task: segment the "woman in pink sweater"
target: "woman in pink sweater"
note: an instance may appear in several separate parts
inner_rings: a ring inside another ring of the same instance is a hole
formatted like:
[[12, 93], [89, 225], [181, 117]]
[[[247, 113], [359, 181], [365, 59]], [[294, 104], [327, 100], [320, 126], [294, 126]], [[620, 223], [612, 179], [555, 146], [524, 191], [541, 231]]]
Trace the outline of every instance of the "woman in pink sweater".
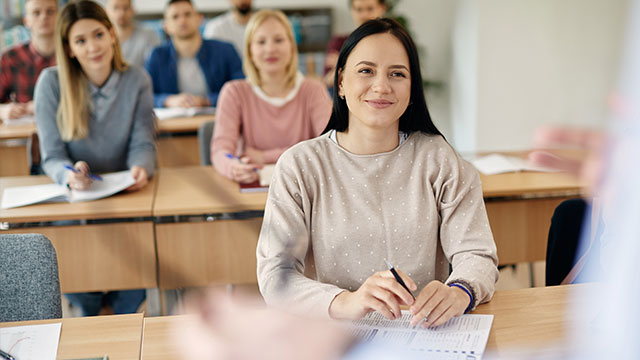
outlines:
[[243, 67], [247, 79], [228, 82], [221, 90], [217, 105], [216, 124], [211, 146], [211, 155], [213, 164], [216, 170], [227, 177], [241, 183], [251, 183], [259, 178], [255, 170], [265, 164], [274, 163], [287, 148], [301, 141], [315, 137], [320, 134], [326, 125], [331, 114], [332, 104], [327, 92], [322, 83], [318, 81], [304, 78], [297, 68], [298, 56], [291, 26], [282, 11], [262, 10], [252, 16], [246, 28]]

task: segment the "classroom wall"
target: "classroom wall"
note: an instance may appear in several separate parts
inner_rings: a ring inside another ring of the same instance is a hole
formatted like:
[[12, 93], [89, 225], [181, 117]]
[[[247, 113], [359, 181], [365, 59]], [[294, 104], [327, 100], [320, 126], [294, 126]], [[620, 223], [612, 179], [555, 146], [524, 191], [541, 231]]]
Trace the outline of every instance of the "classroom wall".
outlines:
[[[524, 1], [502, 0], [481, 0], [476, 4], [466, 1], [459, 1], [460, 10], [454, 26], [455, 30], [472, 31], [465, 17], [470, 11], [475, 17], [475, 44], [476, 48], [475, 71], [466, 72], [463, 81], [452, 82], [452, 87], [469, 86], [475, 80], [475, 101], [451, 102], [452, 107], [462, 106], [470, 109], [454, 114], [473, 118], [452, 117], [452, 123], [462, 124], [470, 121], [474, 123], [463, 136], [456, 136], [454, 142], [459, 149], [484, 151], [528, 149], [531, 145], [532, 133], [542, 124], [563, 124], [575, 126], [602, 127], [607, 117], [607, 99], [614, 85], [617, 75], [624, 29], [626, 8], [629, 3], [625, 0], [532, 0]], [[461, 37], [453, 48], [461, 47], [468, 43], [468, 37]], [[463, 93], [468, 89], [453, 89], [452, 93]], [[469, 144], [459, 142], [473, 138]], [[453, 79], [457, 72], [452, 72]]]

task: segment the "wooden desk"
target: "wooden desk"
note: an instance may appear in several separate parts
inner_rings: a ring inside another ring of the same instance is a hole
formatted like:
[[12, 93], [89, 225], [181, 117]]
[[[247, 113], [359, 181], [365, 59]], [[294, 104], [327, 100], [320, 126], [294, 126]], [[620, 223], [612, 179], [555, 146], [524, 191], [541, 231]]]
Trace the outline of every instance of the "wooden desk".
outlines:
[[[582, 287], [591, 285], [571, 285], [541, 288], [536, 288], [497, 292], [491, 302], [479, 306], [473, 313], [478, 314], [494, 314], [494, 320], [486, 350], [494, 355], [521, 353], [525, 354], [530, 350], [561, 344], [568, 342], [567, 333], [576, 327], [573, 321], [567, 317], [567, 309], [571, 306], [575, 306], [573, 293]], [[186, 316], [163, 316], [165, 317], [146, 318], [144, 323], [143, 360], [177, 359], [178, 352], [172, 347], [170, 338], [172, 326], [184, 320]], [[557, 351], [559, 348], [550, 348], [549, 351]]]
[[199, 150], [197, 132], [202, 124], [215, 119], [215, 115], [197, 115], [197, 116], [186, 118], [175, 118], [156, 121], [156, 128], [158, 135], [158, 161], [159, 167], [171, 167], [195, 165], [200, 165]]
[[142, 346], [143, 314], [118, 315], [93, 317], [56, 319], [50, 320], [0, 323], [0, 327], [8, 327], [62, 322], [61, 334], [58, 349], [57, 358], [63, 359], [97, 357], [108, 355], [110, 360], [122, 360], [139, 359]]
[[28, 147], [27, 149], [28, 140], [32, 134], [36, 132], [36, 128], [35, 124], [17, 125], [6, 125], [0, 121], [0, 176], [22, 176], [29, 175], [30, 172], [28, 158]]
[[[154, 193], [157, 182], [154, 177], [149, 185], [140, 191], [120, 194], [107, 198], [89, 202], [40, 204], [11, 209], [0, 209], [0, 233], [42, 233], [50, 239], [57, 251], [62, 292], [71, 292], [145, 288], [156, 287], [156, 258], [154, 242], [154, 232], [151, 214]], [[0, 199], [4, 188], [14, 186], [22, 186], [48, 183], [52, 182], [46, 176], [30, 176], [0, 178]]]
[[578, 180], [566, 174], [560, 173], [520, 172], [487, 176], [481, 174], [481, 178], [486, 208], [498, 251], [498, 255], [500, 264], [513, 264], [521, 262], [530, 262], [545, 260], [547, 239], [550, 222], [554, 210], [562, 201], [581, 196], [581, 186]]
[[[256, 263], [255, 250], [262, 221], [261, 215], [266, 201], [266, 193], [240, 194], [238, 185], [220, 175], [211, 167], [164, 168], [160, 169], [157, 193], [152, 213], [156, 219], [156, 239], [158, 259], [159, 288], [167, 289], [190, 286], [201, 286], [213, 283], [256, 283]], [[248, 211], [256, 211], [259, 213], [246, 216]]]

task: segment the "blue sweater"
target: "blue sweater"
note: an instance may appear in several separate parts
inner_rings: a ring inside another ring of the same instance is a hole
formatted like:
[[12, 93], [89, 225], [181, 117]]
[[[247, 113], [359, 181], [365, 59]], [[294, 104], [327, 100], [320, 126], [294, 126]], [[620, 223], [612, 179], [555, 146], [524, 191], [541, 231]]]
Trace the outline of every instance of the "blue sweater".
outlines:
[[[244, 78], [241, 61], [237, 53], [231, 44], [215, 40], [204, 40], [196, 56], [205, 77], [209, 92], [208, 96], [212, 107], [216, 105], [219, 92], [226, 81]], [[178, 54], [170, 40], [168, 42], [154, 49], [146, 64], [146, 68], [152, 79], [154, 96], [154, 107], [164, 107], [164, 103], [167, 97], [179, 93], [177, 67]]]

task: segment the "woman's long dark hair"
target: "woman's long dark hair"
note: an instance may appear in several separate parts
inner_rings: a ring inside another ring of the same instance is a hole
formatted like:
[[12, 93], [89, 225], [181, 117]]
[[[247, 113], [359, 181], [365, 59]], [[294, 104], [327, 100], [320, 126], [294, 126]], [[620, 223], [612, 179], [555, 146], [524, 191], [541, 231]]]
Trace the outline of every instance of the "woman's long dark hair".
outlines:
[[396, 37], [403, 45], [408, 54], [411, 78], [411, 92], [409, 104], [400, 118], [399, 125], [399, 130], [407, 134], [417, 131], [421, 131], [428, 134], [442, 135], [433, 123], [428, 110], [424, 94], [418, 54], [415, 44], [405, 29], [395, 20], [387, 18], [380, 18], [373, 20], [367, 21], [351, 33], [342, 47], [338, 58], [334, 80], [333, 95], [333, 111], [323, 134], [333, 129], [342, 132], [348, 128], [349, 112], [345, 99], [340, 98], [338, 94], [339, 78], [347, 60], [354, 47], [364, 38], [371, 35], [383, 33], [388, 33]]

